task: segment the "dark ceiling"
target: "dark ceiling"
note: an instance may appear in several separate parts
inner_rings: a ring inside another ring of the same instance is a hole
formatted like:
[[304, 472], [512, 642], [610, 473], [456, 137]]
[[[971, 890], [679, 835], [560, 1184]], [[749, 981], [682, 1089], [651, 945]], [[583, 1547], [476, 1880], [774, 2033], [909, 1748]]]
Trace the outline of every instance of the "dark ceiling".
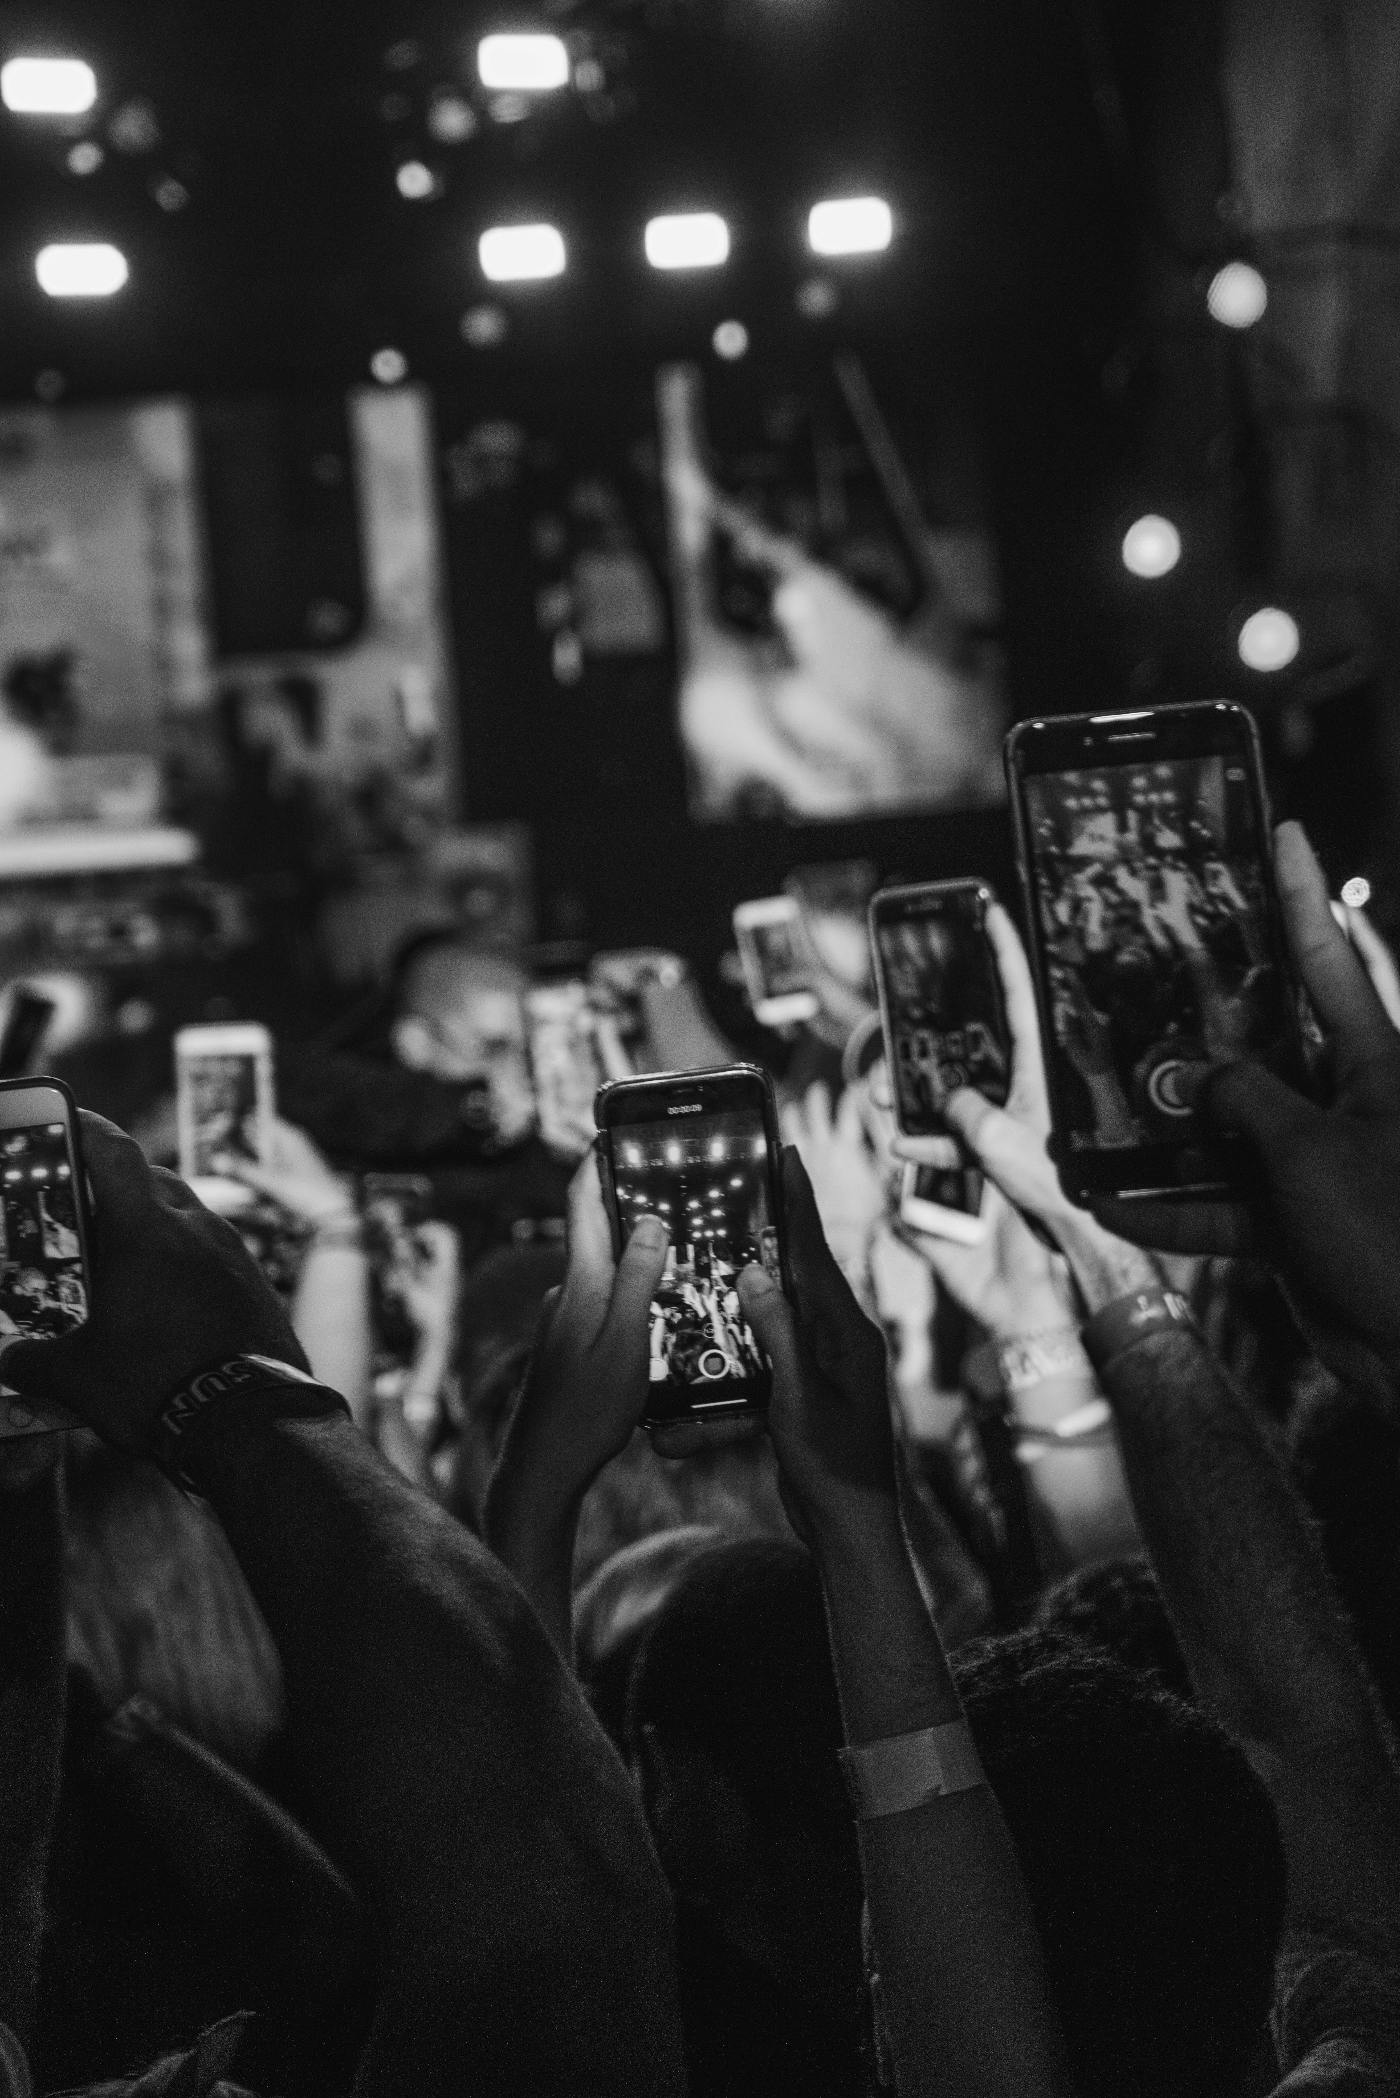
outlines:
[[[0, 53], [65, 48], [95, 65], [101, 97], [88, 117], [61, 123], [0, 113], [0, 391], [29, 395], [40, 372], [59, 373], [69, 395], [162, 388], [209, 390], [364, 377], [375, 348], [400, 347], [415, 374], [452, 379], [472, 364], [460, 319], [486, 292], [474, 253], [478, 232], [498, 218], [546, 216], [561, 226], [571, 247], [566, 278], [509, 296], [510, 350], [518, 358], [610, 359], [622, 345], [651, 350], [734, 312], [773, 330], [794, 326], [793, 295], [812, 267], [801, 239], [806, 207], [822, 194], [878, 189], [897, 210], [898, 243], [886, 258], [840, 271], [844, 326], [897, 342], [949, 328], [1109, 329], [1115, 296], [1121, 186], [1092, 96], [1095, 55], [1074, 0], [961, 0], [544, 0], [506, 16], [478, 5], [265, 4], [118, 7], [62, 1], [0, 9]], [[501, 26], [549, 26], [570, 39], [577, 85], [524, 109], [494, 101], [475, 82], [477, 36]], [[727, 269], [688, 280], [658, 279], [641, 258], [641, 226], [653, 210], [711, 204], [731, 219], [736, 243]], [[50, 302], [36, 286], [32, 256], [47, 240], [110, 237], [128, 254], [132, 281], [112, 300]], [[395, 189], [395, 167], [409, 156], [426, 160], [442, 186], [430, 200], [407, 202]], [[445, 93], [468, 106], [469, 137], [442, 143], [430, 134], [433, 102]], [[68, 154], [83, 139], [103, 148], [94, 173], [72, 173]]]

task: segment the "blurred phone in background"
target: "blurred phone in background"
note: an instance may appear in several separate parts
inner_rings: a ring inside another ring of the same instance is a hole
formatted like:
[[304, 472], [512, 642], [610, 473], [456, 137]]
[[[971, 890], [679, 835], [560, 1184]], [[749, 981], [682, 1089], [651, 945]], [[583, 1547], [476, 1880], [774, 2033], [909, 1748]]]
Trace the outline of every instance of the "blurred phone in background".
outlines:
[[815, 957], [807, 939], [800, 906], [794, 897], [785, 894], [741, 903], [733, 911], [733, 923], [748, 998], [755, 1017], [764, 1025], [776, 1027], [811, 1020], [821, 1006], [813, 985]]
[[275, 1112], [271, 1036], [259, 1023], [232, 1023], [182, 1028], [175, 1037], [177, 1116], [180, 1174], [208, 1206], [228, 1215], [250, 1207], [256, 1198], [244, 1184], [220, 1169], [225, 1159], [264, 1164], [269, 1156]]
[[859, 859], [797, 867], [784, 878], [783, 889], [799, 906], [808, 939], [820, 966], [848, 990], [867, 999], [871, 993], [871, 958], [866, 932], [868, 906], [879, 879], [874, 861]]
[[12, 989], [8, 1011], [0, 1035], [0, 1080], [24, 1076], [37, 1068], [43, 1054], [44, 1044], [57, 1010], [55, 1001], [29, 985], [18, 983]]
[[[66, 1085], [46, 1077], [0, 1082], [0, 1343], [14, 1338], [55, 1339], [72, 1331], [88, 1319], [90, 1299], [87, 1198], [76, 1105]], [[42, 1432], [76, 1424], [60, 1410], [41, 1410], [13, 1393], [3, 1382], [3, 1361], [0, 1356], [0, 1437]]]
[[597, 1036], [597, 1021], [586, 982], [576, 980], [535, 986], [525, 994], [525, 1012], [530, 1063], [541, 1136], [550, 1147], [570, 1157], [583, 1158], [595, 1135], [594, 1099], [600, 1085], [611, 1075], [605, 1068]]

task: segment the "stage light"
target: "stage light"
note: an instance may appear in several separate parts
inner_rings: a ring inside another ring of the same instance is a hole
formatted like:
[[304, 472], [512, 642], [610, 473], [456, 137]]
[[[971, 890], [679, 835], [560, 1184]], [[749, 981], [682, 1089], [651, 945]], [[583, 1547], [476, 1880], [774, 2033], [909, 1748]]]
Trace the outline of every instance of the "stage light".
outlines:
[[645, 229], [645, 254], [651, 266], [660, 270], [682, 270], [720, 266], [728, 259], [730, 248], [729, 230], [724, 219], [714, 212], [660, 216], [649, 221]]
[[103, 165], [105, 155], [100, 144], [92, 140], [81, 140], [72, 146], [66, 157], [66, 163], [71, 173], [83, 177], [93, 174]]
[[808, 243], [813, 253], [825, 256], [840, 256], [881, 252], [891, 244], [894, 222], [889, 205], [880, 197], [866, 196], [822, 201], [811, 208], [808, 220]]
[[370, 369], [373, 376], [379, 383], [387, 386], [399, 383], [408, 375], [408, 361], [401, 351], [392, 347], [385, 347], [374, 353], [370, 360]]
[[553, 225], [542, 223], [491, 228], [481, 235], [478, 250], [482, 273], [492, 282], [543, 280], [562, 275], [566, 265], [566, 251], [562, 236]]
[[0, 67], [0, 98], [13, 113], [52, 115], [79, 115], [92, 107], [98, 93], [94, 71], [85, 61], [69, 58], [15, 57]]
[[682, 1148], [679, 1142], [671, 1141], [665, 1147], [665, 1158], [667, 1163], [674, 1166], [680, 1164], [682, 1159]]
[[1122, 543], [1122, 560], [1129, 573], [1144, 579], [1156, 579], [1166, 575], [1178, 564], [1181, 554], [1181, 540], [1177, 528], [1166, 518], [1150, 513], [1140, 517], [1128, 528]]
[[478, 127], [478, 119], [470, 103], [462, 95], [451, 92], [443, 92], [433, 97], [428, 109], [426, 121], [430, 136], [439, 143], [449, 145], [460, 144], [474, 135]]
[[838, 296], [835, 286], [827, 278], [813, 277], [805, 280], [798, 288], [794, 300], [797, 312], [806, 320], [819, 321], [830, 318], [837, 310]]
[[129, 269], [125, 258], [118, 249], [107, 243], [49, 245], [39, 251], [35, 262], [36, 276], [41, 287], [50, 297], [109, 296], [121, 289], [128, 281]]
[[1276, 607], [1262, 607], [1245, 620], [1238, 639], [1238, 653], [1246, 666], [1256, 671], [1268, 673], [1283, 669], [1294, 660], [1299, 651], [1300, 637], [1296, 623], [1286, 611]]
[[1213, 277], [1207, 291], [1207, 308], [1212, 318], [1222, 325], [1238, 330], [1248, 329], [1259, 321], [1267, 308], [1268, 294], [1265, 280], [1257, 269], [1247, 262], [1236, 260], [1224, 265]]
[[560, 38], [551, 34], [491, 34], [480, 41], [477, 51], [477, 71], [482, 85], [487, 89], [532, 93], [549, 92], [568, 86], [569, 62], [566, 46]]
[[712, 345], [716, 354], [726, 361], [736, 361], [745, 355], [749, 347], [749, 333], [742, 322], [731, 319], [720, 322], [715, 328], [712, 338]]
[[1371, 898], [1371, 886], [1368, 880], [1362, 876], [1348, 878], [1340, 890], [1341, 901], [1349, 907], [1357, 910], [1365, 908]]
[[716, 1135], [709, 1141], [708, 1152], [709, 1158], [713, 1161], [722, 1160], [726, 1155], [726, 1142], [722, 1136]]
[[396, 169], [395, 180], [399, 194], [408, 200], [419, 200], [431, 197], [436, 191], [438, 184], [432, 170], [421, 160], [407, 160]]

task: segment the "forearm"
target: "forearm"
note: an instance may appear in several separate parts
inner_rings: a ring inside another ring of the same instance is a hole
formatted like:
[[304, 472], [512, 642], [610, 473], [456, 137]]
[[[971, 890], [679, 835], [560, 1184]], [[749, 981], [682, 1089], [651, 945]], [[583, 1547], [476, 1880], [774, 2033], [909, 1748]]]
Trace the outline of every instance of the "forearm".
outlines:
[[543, 1491], [530, 1463], [521, 1460], [508, 1440], [488, 1487], [483, 1514], [483, 1534], [489, 1547], [522, 1588], [558, 1652], [568, 1660], [572, 1654], [572, 1573], [576, 1535], [582, 1496]]
[[[1068, 2091], [1069, 2085], [1030, 1904], [1000, 1809], [989, 1787], [979, 1786], [904, 1813], [861, 1821], [859, 1832], [865, 1885], [879, 1970], [881, 2011], [894, 2054], [900, 2096], [955, 2090], [967, 2098]], [[963, 1713], [944, 1653], [908, 1560], [892, 1500], [884, 1514], [820, 1536], [817, 1542], [847, 1742], [853, 1746], [956, 1721]]]
[[369, 1417], [373, 1341], [371, 1328], [368, 1257], [363, 1248], [345, 1245], [318, 1246], [314, 1238], [303, 1259], [293, 1304], [292, 1323], [316, 1377], [346, 1397], [356, 1424], [364, 1429]]
[[42, 1937], [45, 1879], [59, 1784], [65, 1685], [63, 1541], [60, 1474], [56, 1466], [28, 1487], [0, 1491], [0, 2020], [25, 2040], [32, 2025]]

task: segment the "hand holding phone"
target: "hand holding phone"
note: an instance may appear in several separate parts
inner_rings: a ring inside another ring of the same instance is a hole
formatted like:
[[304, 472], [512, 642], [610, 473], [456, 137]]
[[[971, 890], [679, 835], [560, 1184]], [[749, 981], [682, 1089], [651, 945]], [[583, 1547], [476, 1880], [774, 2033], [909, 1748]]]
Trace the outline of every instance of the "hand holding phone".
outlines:
[[816, 959], [808, 945], [799, 905], [792, 896], [782, 895], [740, 903], [733, 912], [733, 923], [747, 993], [754, 1015], [762, 1024], [774, 1028], [809, 1021], [817, 1015], [821, 1004], [814, 987]]

